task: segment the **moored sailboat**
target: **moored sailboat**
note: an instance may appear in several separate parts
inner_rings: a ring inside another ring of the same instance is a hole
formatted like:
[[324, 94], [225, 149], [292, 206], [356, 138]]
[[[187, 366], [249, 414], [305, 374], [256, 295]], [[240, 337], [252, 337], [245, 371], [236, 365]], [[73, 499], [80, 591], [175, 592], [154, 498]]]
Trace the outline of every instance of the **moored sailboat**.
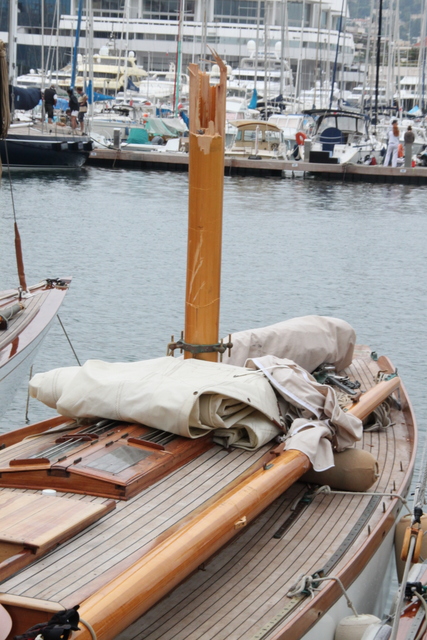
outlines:
[[[395, 494], [406, 495], [412, 473], [416, 433], [410, 405], [391, 364], [364, 348], [354, 349], [354, 333], [347, 323], [328, 318], [308, 318], [218, 341], [221, 214], [222, 202], [225, 80], [210, 89], [208, 76], [191, 67], [190, 214], [185, 335], [169, 347], [184, 350], [184, 359], [165, 358], [115, 367], [93, 361], [76, 370], [60, 370], [32, 380], [32, 393], [60, 410], [62, 417], [2, 436], [0, 492], [11, 504], [45, 488], [65, 493], [32, 508], [43, 531], [45, 544], [30, 533], [32, 529], [8, 531], [9, 556], [0, 568], [4, 581], [0, 601], [11, 622], [10, 638], [48, 620], [53, 613], [80, 606], [81, 620], [72, 638], [112, 639], [125, 632], [130, 637], [300, 638], [316, 632], [317, 637], [332, 638], [337, 620], [347, 612], [339, 580], [363, 613], [372, 608], [382, 580], [373, 581], [388, 562], [394, 522], [402, 504]], [[44, 516], [52, 508], [78, 512], [80, 504], [109, 505], [112, 497], [119, 501], [98, 523], [61, 532], [60, 545]], [[318, 474], [297, 482], [311, 467], [324, 470], [335, 463], [346, 483], [331, 475], [327, 484], [343, 488], [345, 495], [314, 491], [305, 483], [326, 484], [326, 479]], [[381, 426], [362, 433], [362, 421], [391, 394], [388, 410], [382, 411]], [[347, 392], [343, 411], [329, 383]], [[344, 455], [353, 459], [350, 469], [339, 465]], [[360, 397], [355, 379], [359, 379], [364, 394]], [[302, 573], [302, 588], [293, 587]], [[312, 448], [310, 433], [320, 446]], [[145, 383], [137, 402], [134, 394]], [[354, 482], [358, 472], [366, 482]], [[310, 375], [318, 369], [318, 381]], [[302, 395], [301, 384], [310, 395]]]
[[[19, 280], [19, 287], [0, 292], [0, 417], [6, 412], [10, 405], [17, 387], [22, 380], [30, 371], [40, 345], [56, 315], [70, 283], [70, 278], [61, 279], [53, 278], [44, 280], [33, 286], [27, 286], [22, 255], [21, 240], [14, 212], [15, 250]], [[3, 143], [9, 127], [10, 116], [8, 98], [8, 85], [2, 82], [6, 76], [5, 69], [6, 63], [4, 46], [0, 42], [0, 89], [2, 105], [7, 108], [1, 110], [0, 119], [0, 147]]]

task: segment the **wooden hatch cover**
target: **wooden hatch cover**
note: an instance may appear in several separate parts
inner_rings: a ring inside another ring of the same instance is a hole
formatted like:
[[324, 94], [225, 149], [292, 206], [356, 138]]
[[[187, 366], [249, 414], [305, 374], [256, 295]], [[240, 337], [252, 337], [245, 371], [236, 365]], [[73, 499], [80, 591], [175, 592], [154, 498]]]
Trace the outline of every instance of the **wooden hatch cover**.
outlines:
[[62, 496], [61, 497], [50, 495], [4, 491], [0, 495], [0, 580], [2, 580], [46, 553], [59, 544], [75, 535], [110, 511], [115, 508], [115, 501], [109, 500], [102, 504], [95, 504]]
[[34, 434], [9, 446], [5, 440], [5, 447], [0, 452], [0, 487], [11, 488], [41, 489], [49, 487], [60, 491], [87, 494], [118, 499], [127, 499], [213, 446], [210, 434], [193, 440], [141, 425], [105, 419], [83, 425], [64, 420], [62, 424], [56, 424], [53, 429]]

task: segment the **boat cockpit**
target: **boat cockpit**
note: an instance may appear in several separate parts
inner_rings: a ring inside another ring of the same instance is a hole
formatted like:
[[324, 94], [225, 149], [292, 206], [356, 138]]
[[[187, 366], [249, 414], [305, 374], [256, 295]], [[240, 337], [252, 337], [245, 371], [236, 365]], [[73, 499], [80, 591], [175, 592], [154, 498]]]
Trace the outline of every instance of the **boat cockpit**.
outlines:
[[284, 140], [282, 131], [278, 126], [270, 122], [255, 120], [235, 120], [230, 122], [237, 130], [230, 146], [226, 153], [234, 155], [254, 155], [276, 157], [280, 155], [284, 148]]
[[324, 143], [343, 144], [345, 145], [359, 142], [363, 139], [368, 139], [367, 121], [364, 115], [355, 112], [332, 110], [309, 110], [303, 112], [313, 118], [313, 123], [307, 127], [313, 139]]

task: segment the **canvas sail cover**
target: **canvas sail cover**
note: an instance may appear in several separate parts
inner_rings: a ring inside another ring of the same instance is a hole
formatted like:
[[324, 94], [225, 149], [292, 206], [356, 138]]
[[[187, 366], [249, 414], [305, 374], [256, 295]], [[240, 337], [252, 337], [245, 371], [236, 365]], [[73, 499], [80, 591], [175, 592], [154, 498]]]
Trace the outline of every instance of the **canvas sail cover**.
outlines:
[[[333, 453], [352, 446], [362, 435], [362, 424], [360, 420], [340, 409], [334, 390], [329, 386], [319, 384], [303, 366], [293, 360], [272, 355], [253, 356], [245, 362], [246, 367], [198, 360], [167, 357], [132, 363], [110, 363], [91, 359], [81, 367], [69, 367], [35, 375], [30, 382], [30, 394], [69, 418], [105, 418], [140, 423], [191, 438], [199, 437], [214, 429], [215, 442], [255, 450], [279, 435], [286, 440], [284, 448], [300, 450], [308, 456], [315, 470], [322, 471], [334, 465]], [[340, 368], [347, 365], [354, 346], [354, 332], [350, 326], [333, 319], [302, 318], [312, 330], [309, 341], [311, 356], [304, 354], [303, 343], [295, 338], [299, 334], [301, 324], [282, 323], [273, 326], [273, 335], [266, 338], [273, 345], [286, 333], [286, 351], [294, 353], [298, 360], [314, 368], [323, 361], [334, 362]], [[240, 354], [262, 352], [265, 348], [252, 337], [267, 329], [246, 332], [250, 339], [238, 341]], [[327, 327], [328, 335], [316, 343], [314, 335], [322, 324]], [[339, 345], [334, 346], [331, 336], [339, 336]], [[290, 326], [297, 327], [291, 340]], [[348, 336], [347, 345], [343, 334]]]
[[334, 364], [338, 372], [351, 364], [356, 338], [355, 330], [345, 321], [337, 318], [321, 316], [305, 316], [281, 322], [270, 326], [239, 332], [232, 335], [233, 346], [229, 357], [227, 351], [223, 357], [223, 362], [243, 367], [247, 359], [269, 355], [292, 360], [311, 373], [323, 363]]
[[105, 418], [139, 423], [190, 438], [199, 437], [214, 429], [224, 431], [227, 442], [244, 448], [255, 449], [270, 441], [281, 432], [278, 405], [274, 390], [264, 376], [250, 375], [243, 368], [191, 359], [187, 360], [164, 357], [156, 359], [132, 363], [109, 363], [97, 360], [89, 360], [81, 367], [69, 367], [35, 375], [30, 382], [30, 394], [58, 411], [62, 415], [75, 418]]
[[344, 412], [339, 405], [334, 389], [327, 385], [320, 384], [308, 372], [291, 360], [278, 358], [274, 356], [266, 356], [246, 361], [247, 366], [259, 371], [269, 380], [278, 395], [282, 418], [288, 427], [285, 449], [295, 449], [307, 454], [316, 471], [322, 471], [334, 466], [333, 451], [339, 452], [351, 447], [362, 437], [363, 430], [362, 421], [350, 413]]

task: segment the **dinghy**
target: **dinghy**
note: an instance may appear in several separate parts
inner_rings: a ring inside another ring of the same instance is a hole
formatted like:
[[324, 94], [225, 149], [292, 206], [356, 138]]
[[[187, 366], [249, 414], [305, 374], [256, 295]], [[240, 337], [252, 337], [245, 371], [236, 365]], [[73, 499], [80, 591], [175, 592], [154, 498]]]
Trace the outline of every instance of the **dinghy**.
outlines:
[[403, 509], [413, 473], [417, 436], [415, 422], [406, 391], [391, 362], [364, 346], [357, 346], [354, 329], [344, 320], [313, 315], [239, 333], [222, 340], [218, 338], [226, 67], [217, 56], [221, 82], [211, 88], [208, 76], [190, 64], [189, 231], [185, 331], [180, 339], [169, 344], [167, 357], [134, 363], [88, 361], [85, 365], [38, 374], [30, 382], [30, 394], [59, 411], [57, 417], [3, 435], [0, 439], [0, 577], [0, 612], [5, 621], [2, 640], [61, 632], [73, 640], [200, 639], [333, 639], [338, 626], [349, 619], [360, 637], [382, 607], [387, 588], [395, 522]]

